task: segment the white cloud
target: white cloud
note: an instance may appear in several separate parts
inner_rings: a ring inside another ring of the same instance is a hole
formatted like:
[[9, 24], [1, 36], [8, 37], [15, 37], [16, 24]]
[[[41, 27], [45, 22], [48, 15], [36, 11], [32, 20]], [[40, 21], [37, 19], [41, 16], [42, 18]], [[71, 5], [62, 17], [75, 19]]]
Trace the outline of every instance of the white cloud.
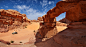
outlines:
[[34, 19], [38, 19], [37, 18], [44, 15], [45, 13], [46, 12], [41, 12], [38, 10], [31, 8], [29, 7], [31, 6], [22, 5], [18, 5], [13, 7], [16, 8], [21, 12], [19, 13], [23, 12], [26, 13], [27, 17], [32, 20]]
[[41, 16], [44, 16], [42, 15], [46, 13], [44, 12], [39, 12], [38, 10], [31, 8], [30, 8], [26, 10], [27, 16], [28, 18], [32, 20], [32, 19], [36, 19]]
[[16, 5], [18, 6], [13, 6], [14, 8], [21, 9], [26, 9], [30, 7], [29, 5], [28, 7], [25, 5]]
[[49, 5], [50, 4], [53, 2], [49, 1]]
[[2, 6], [1, 8], [3, 8]]
[[[54, 4], [54, 1], [49, 1], [48, 3], [48, 0], [46, 0], [40, 1], [40, 3], [42, 7], [42, 11], [40, 13], [40, 10], [34, 9], [30, 7], [35, 1], [36, 3], [37, 1], [38, 0], [34, 0], [30, 1], [32, 0], [27, 0], [26, 4], [27, 3], [32, 2], [32, 4], [30, 6], [22, 5], [16, 5], [13, 7], [18, 9], [17, 10], [21, 13], [25, 13], [29, 19], [34, 20], [32, 19], [37, 19], [37, 18], [46, 14], [46, 12], [48, 9], [49, 8], [48, 5], [52, 5], [51, 8], [53, 5], [51, 4]], [[35, 6], [34, 5], [34, 7], [35, 7]], [[33, 1], [34, 1], [34, 2], [33, 2]]]
[[42, 7], [45, 7], [49, 5], [50, 4], [54, 4], [54, 1], [50, 1], [48, 2], [47, 0], [43, 0], [43, 2], [40, 1], [40, 5], [41, 3]]
[[54, 1], [49, 1], [49, 4], [54, 4]]
[[40, 1], [40, 3], [42, 6], [43, 7], [47, 5], [48, 3], [48, 1], [47, 0], [43, 0], [43, 2]]

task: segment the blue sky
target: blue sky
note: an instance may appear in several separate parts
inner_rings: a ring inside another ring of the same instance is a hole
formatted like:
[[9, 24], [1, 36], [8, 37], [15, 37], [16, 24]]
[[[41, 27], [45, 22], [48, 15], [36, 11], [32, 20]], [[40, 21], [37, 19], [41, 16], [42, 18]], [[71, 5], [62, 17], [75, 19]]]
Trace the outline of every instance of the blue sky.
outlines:
[[[28, 18], [29, 19], [33, 20], [34, 19], [35, 20], [39, 17], [44, 15], [51, 9], [57, 5], [55, 4], [61, 0], [0, 0], [0, 9], [6, 9], [4, 10], [11, 9], [16, 10], [20, 12], [22, 14], [26, 14]], [[57, 18], [56, 16], [56, 19], [57, 21], [65, 17], [65, 13], [60, 14]]]

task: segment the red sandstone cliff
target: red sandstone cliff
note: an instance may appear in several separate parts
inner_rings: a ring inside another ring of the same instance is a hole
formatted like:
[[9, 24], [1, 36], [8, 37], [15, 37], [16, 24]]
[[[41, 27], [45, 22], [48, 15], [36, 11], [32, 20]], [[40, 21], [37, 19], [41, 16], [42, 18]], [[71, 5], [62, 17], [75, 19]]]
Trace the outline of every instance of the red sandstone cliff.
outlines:
[[[36, 38], [43, 39], [42, 38], [47, 38], [46, 35], [47, 33], [51, 31], [51, 34], [53, 34], [54, 31], [54, 34], [56, 29], [55, 28], [56, 24], [54, 23], [57, 22], [53, 19], [58, 16], [60, 16], [58, 15], [64, 12], [66, 12], [66, 18], [72, 22], [67, 26], [68, 28], [54, 35], [51, 36], [53, 36], [53, 37], [47, 40], [42, 42], [40, 40], [39, 44], [37, 41], [36, 46], [39, 47], [86, 47], [86, 6], [85, 8], [86, 4], [86, 0], [68, 0], [66, 1], [62, 1], [58, 2], [54, 8], [48, 11], [46, 15], [43, 16], [43, 22], [45, 23], [41, 23], [40, 29], [39, 30], [39, 35], [38, 33]], [[65, 22], [64, 18], [62, 21], [63, 22]], [[44, 36], [45, 37], [40, 38], [42, 37], [40, 36]]]
[[30, 22], [26, 16], [26, 14], [22, 14], [15, 10], [10, 10], [12, 9], [7, 10], [1, 9], [0, 12], [0, 30], [1, 28], [0, 32], [7, 32], [9, 29], [14, 28], [16, 27], [14, 26], [18, 26], [22, 25], [22, 23], [26, 22]]

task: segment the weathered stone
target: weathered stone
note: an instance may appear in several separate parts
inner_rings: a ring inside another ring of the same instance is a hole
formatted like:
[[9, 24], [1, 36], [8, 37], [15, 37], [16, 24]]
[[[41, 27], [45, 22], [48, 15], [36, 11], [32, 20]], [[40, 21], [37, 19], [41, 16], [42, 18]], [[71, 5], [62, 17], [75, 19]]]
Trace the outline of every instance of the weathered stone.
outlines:
[[68, 24], [71, 23], [70, 21], [65, 18], [62, 19], [58, 21], [64, 23]]
[[[86, 46], [85, 43], [86, 45], [85, 41], [86, 43], [85, 38], [86, 40], [85, 33], [86, 30], [84, 28], [84, 31], [81, 27], [81, 29], [74, 29], [70, 28], [72, 29], [67, 28], [67, 29], [59, 33], [55, 36], [54, 37], [55, 42], [57, 42], [57, 43], [62, 45], [64, 47], [77, 47]], [[85, 27], [86, 27], [86, 26], [85, 25]], [[83, 37], [82, 38], [82, 36], [83, 36]], [[81, 44], [80, 45], [80, 43], [81, 43]]]
[[[20, 21], [24, 20], [24, 22], [26, 18], [26, 14], [20, 14], [18, 11], [9, 9], [10, 10], [5, 10], [4, 9], [0, 10], [1, 17], [2, 16], [6, 16], [18, 19]], [[25, 17], [24, 19], [22, 18]], [[21, 15], [21, 16], [20, 17], [20, 15]]]
[[56, 43], [53, 38], [50, 39], [43, 42], [38, 43], [34, 44], [38, 47], [63, 47], [61, 45]]
[[73, 22], [68, 25], [79, 25], [83, 23], [81, 22]]
[[[54, 8], [48, 11], [46, 15], [43, 16], [43, 23], [41, 23], [41, 25], [39, 29], [39, 33], [42, 38], [46, 38], [46, 36], [49, 31], [54, 29], [55, 27], [54, 25], [52, 28], [52, 24], [55, 22], [53, 22], [55, 18], [56, 17], [60, 15], [61, 13], [66, 12], [66, 19], [67, 19], [71, 22], [68, 26], [68, 28], [58, 33], [53, 37], [49, 40], [47, 40], [43, 42], [36, 43], [37, 47], [58, 47], [62, 46], [60, 47], [86, 47], [86, 40], [85, 42], [86, 36], [86, 6], [85, 8], [86, 4], [86, 0], [68, 0], [66, 1], [62, 1], [58, 2]], [[57, 46], [55, 46], [51, 43], [53, 43], [56, 42], [55, 44], [59, 44], [61, 46]], [[51, 32], [52, 35], [53, 33], [52, 32], [54, 32], [55, 31], [51, 31]], [[50, 34], [47, 35], [50, 36]], [[49, 42], [52, 41], [54, 42]]]
[[[0, 28], [1, 28], [0, 32], [8, 32], [8, 30], [13, 29], [18, 26], [22, 25], [22, 23], [26, 22], [30, 22], [26, 16], [26, 14], [22, 14], [15, 10], [10, 10], [12, 9], [7, 10], [1, 9], [0, 11]], [[5, 26], [6, 25], [7, 25], [9, 26], [5, 29], [4, 25]], [[4, 27], [1, 27], [2, 24], [3, 26]], [[16, 23], [16, 21], [17, 21], [17, 22]]]
[[39, 20], [31, 20], [31, 22], [39, 22]]
[[[61, 13], [66, 12], [66, 19], [68, 19], [70, 22], [76, 22], [77, 20], [79, 23], [80, 21], [84, 21], [83, 19], [86, 19], [86, 17], [85, 17], [85, 13], [83, 13], [84, 15], [83, 16], [81, 11], [81, 7], [85, 5], [80, 6], [81, 4], [86, 4], [85, 2], [86, 2], [86, 1], [74, 2], [71, 3], [71, 2], [65, 2], [65, 1], [61, 1], [56, 4], [56, 7], [53, 8], [54, 8], [48, 11], [47, 14], [43, 16], [43, 21], [44, 21], [45, 28], [47, 26], [51, 27], [54, 22], [57, 22], [55, 20], [56, 20], [55, 17], [59, 16]], [[83, 9], [84, 11], [85, 9]], [[76, 13], [75, 11], [77, 11]], [[55, 20], [54, 20], [55, 19]], [[55, 25], [56, 26], [56, 25]], [[53, 27], [54, 27], [54, 26]]]
[[42, 17], [38, 17], [38, 19], [36, 20], [43, 21], [43, 18]]

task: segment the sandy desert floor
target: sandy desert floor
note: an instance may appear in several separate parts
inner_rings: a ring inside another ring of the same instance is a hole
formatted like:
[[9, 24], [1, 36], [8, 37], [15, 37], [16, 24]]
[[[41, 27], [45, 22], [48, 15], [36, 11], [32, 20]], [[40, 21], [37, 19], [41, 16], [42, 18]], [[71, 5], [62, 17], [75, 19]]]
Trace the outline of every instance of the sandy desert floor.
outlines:
[[[31, 22], [33, 23], [26, 26], [28, 27], [23, 29], [19, 28], [12, 30], [8, 31], [10, 32], [4, 33], [0, 33], [0, 39], [4, 40], [5, 41], [10, 41], [8, 42], [14, 41], [14, 45], [15, 43], [18, 44], [23, 44], [29, 42], [31, 42], [31, 44], [34, 44], [35, 40], [36, 39], [34, 34], [34, 30], [37, 31], [35, 30], [39, 29], [40, 25], [39, 26], [39, 22]], [[68, 27], [62, 26], [57, 26], [57, 28], [58, 32], [59, 32], [67, 28]], [[17, 34], [13, 34], [15, 35], [11, 34], [15, 31], [19, 33]], [[0, 47], [2, 46], [0, 43]], [[23, 43], [20, 43], [21, 42]], [[13, 44], [13, 43], [12, 42], [12, 44]]]
[[[39, 23], [35, 22], [37, 23], [32, 22], [32, 24], [28, 25], [27, 28], [21, 29], [19, 28], [11, 30], [6, 33], [0, 33], [0, 39], [4, 40], [5, 41], [10, 41], [8, 42], [13, 41], [15, 42], [13, 43], [19, 44], [23, 44], [27, 42], [31, 42], [31, 41], [35, 42], [35, 39], [34, 30], [37, 30], [39, 27]], [[15, 31], [19, 34], [13, 34], [15, 35], [11, 34]], [[21, 42], [23, 43], [18, 43]]]
[[60, 32], [66, 29], [68, 27], [64, 26], [55, 26], [57, 27], [57, 31]]

